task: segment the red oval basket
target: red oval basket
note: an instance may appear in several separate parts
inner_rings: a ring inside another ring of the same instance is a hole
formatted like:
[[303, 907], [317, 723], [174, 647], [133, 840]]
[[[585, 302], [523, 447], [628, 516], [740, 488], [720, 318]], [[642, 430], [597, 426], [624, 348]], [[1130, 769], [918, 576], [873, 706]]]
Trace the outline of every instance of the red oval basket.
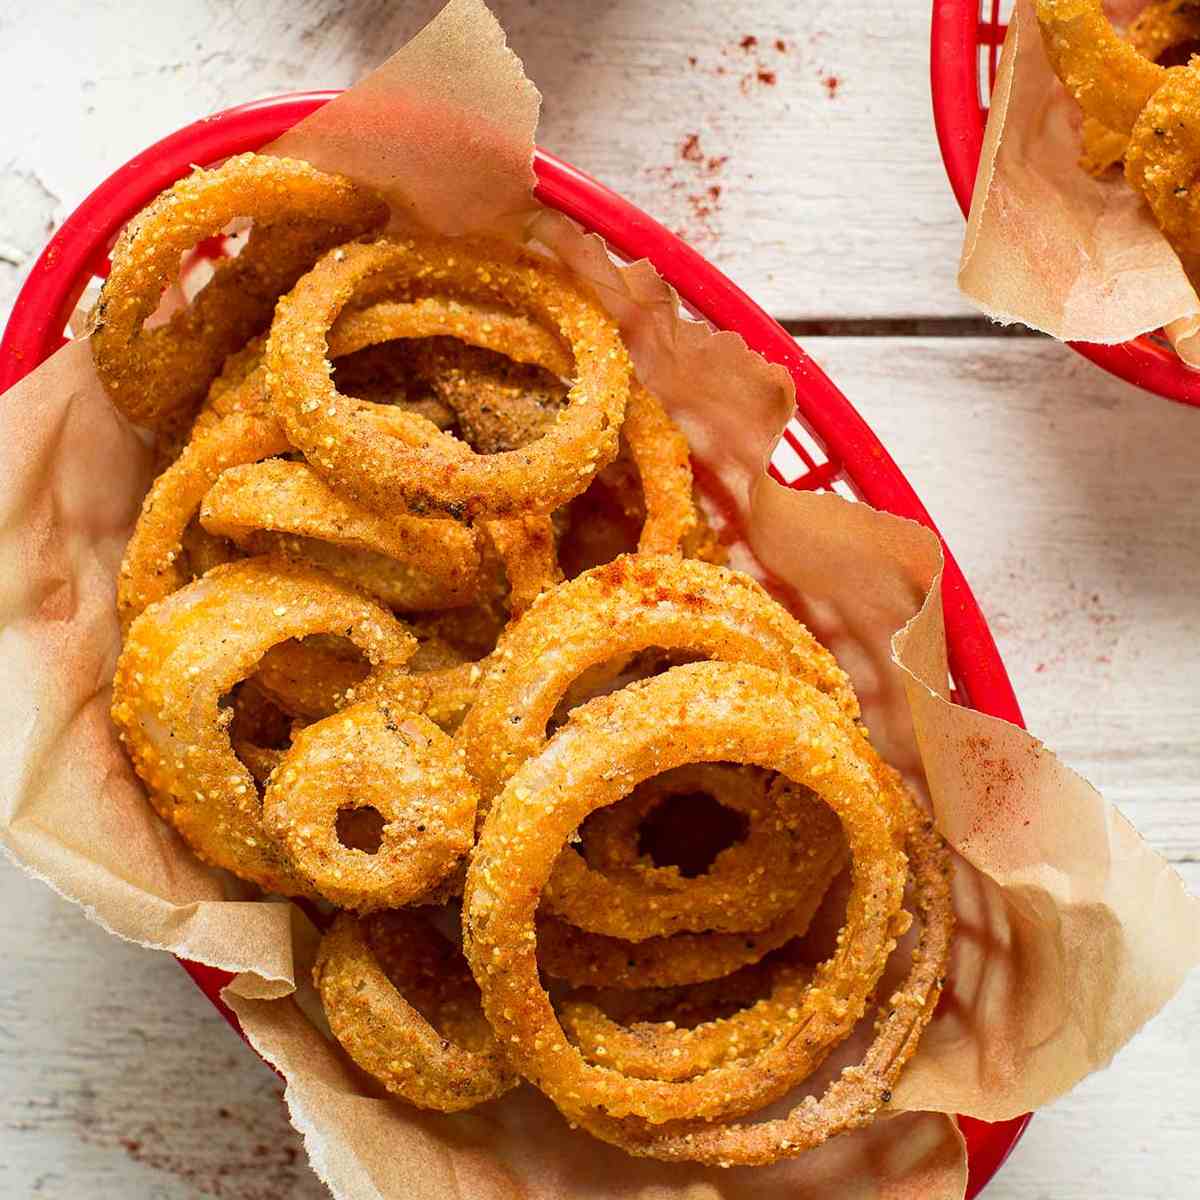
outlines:
[[[981, 154], [987, 115], [986, 100], [994, 86], [1001, 47], [1007, 31], [1001, 18], [1002, 0], [934, 0], [931, 45], [931, 88], [935, 123], [943, 159], [954, 194], [965, 216], [969, 212]], [[1200, 373], [1185, 366], [1162, 336], [1148, 333], [1124, 344], [1112, 345], [1072, 342], [1071, 347], [1100, 367], [1134, 385], [1180, 403], [1200, 407]], [[986, 91], [983, 85], [986, 64]]]
[[[797, 410], [772, 469], [780, 481], [797, 488], [838, 490], [856, 495], [873, 506], [936, 528], [920, 501], [875, 435], [836, 387], [775, 321], [693, 249], [622, 197], [565, 162], [539, 149], [535, 158], [538, 198], [601, 235], [626, 260], [648, 258], [692, 310], [716, 327], [739, 332], [751, 348], [789, 370], [796, 384]], [[335, 92], [313, 92], [273, 98], [234, 108], [195, 123], [158, 142], [111, 175], [67, 219], [37, 261], [19, 295], [0, 344], [0, 392], [5, 391], [64, 344], [64, 326], [86, 285], [107, 273], [109, 250], [124, 224], [162, 190], [198, 164], [213, 164], [231, 155], [260, 148], [334, 96]], [[989, 714], [1021, 725], [1021, 713], [988, 627], [957, 564], [947, 550], [942, 594], [955, 698]], [[1030, 1118], [992, 1124], [961, 1118], [971, 1168], [968, 1197], [976, 1196], [1009, 1154]], [[183, 966], [236, 1030], [238, 1021], [219, 996], [231, 975], [200, 964], [183, 962]]]

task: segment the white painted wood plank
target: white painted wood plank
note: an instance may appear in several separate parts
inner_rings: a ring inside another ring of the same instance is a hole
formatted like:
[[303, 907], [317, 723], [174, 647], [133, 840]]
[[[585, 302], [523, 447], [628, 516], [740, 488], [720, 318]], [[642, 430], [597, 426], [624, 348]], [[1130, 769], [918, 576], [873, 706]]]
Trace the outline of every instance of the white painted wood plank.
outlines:
[[1176, 862], [1200, 859], [1200, 746], [1195, 735], [1200, 705], [1200, 535], [1200, 491], [1196, 486], [1200, 424], [1197, 412], [1143, 393], [1103, 373], [1063, 346], [1044, 340], [944, 339], [816, 339], [805, 344], [873, 426], [933, 514], [989, 619], [1030, 727], [1119, 807]]
[[[1200, 571], [1200, 496], [1195, 485], [1200, 414], [1146, 395], [1100, 372], [1064, 347], [1047, 341], [816, 339], [805, 343], [879, 434], [934, 516], [988, 616], [1029, 727], [1123, 810], [1148, 839], [1171, 858], [1194, 894], [1200, 894], [1200, 608], [1195, 597]], [[1193, 1068], [1200, 1058], [1200, 972], [1193, 972], [1180, 993], [1105, 1070], [1041, 1113], [985, 1195], [991, 1200], [1105, 1200], [1190, 1197], [1200, 1166], [1200, 1082]]]
[[[1196, 580], [1200, 575], [1200, 499], [1192, 485], [1197, 416], [1112, 381], [1062, 347], [1033, 341], [825, 339], [807, 345], [874, 425], [936, 516], [991, 618], [1030, 727], [1103, 789], [1176, 864], [1193, 891], [1200, 892], [1200, 774], [1195, 734], [1198, 705]], [[281, 1117], [274, 1077], [241, 1045], [171, 960], [111, 939], [42, 887], [0, 863], [0, 1195], [75, 1199], [85, 1181], [89, 1200], [228, 1198], [232, 1200], [315, 1199], [322, 1190], [292, 1156], [300, 1145]], [[1095, 1200], [1186, 1196], [1200, 1169], [1194, 1114], [1200, 1110], [1200, 1079], [1189, 1069], [1200, 1047], [1200, 973], [1104, 1072], [1043, 1114], [987, 1194], [997, 1200]]]
[[[627, 195], [689, 238], [770, 310], [783, 317], [954, 315], [971, 312], [953, 285], [963, 226], [944, 176], [933, 132], [928, 91], [928, 3], [844, 0], [836, 5], [763, 0], [752, 6], [630, 0], [499, 0], [493, 5], [545, 97], [542, 142]], [[439, 5], [433, 0], [391, 5], [374, 0], [266, 0], [257, 4], [178, 0], [133, 8], [113, 0], [50, 4], [11, 0], [0, 11], [6, 66], [0, 80], [0, 312], [51, 229], [109, 172], [157, 138], [211, 111], [273, 93], [348, 84], [403, 42]]]

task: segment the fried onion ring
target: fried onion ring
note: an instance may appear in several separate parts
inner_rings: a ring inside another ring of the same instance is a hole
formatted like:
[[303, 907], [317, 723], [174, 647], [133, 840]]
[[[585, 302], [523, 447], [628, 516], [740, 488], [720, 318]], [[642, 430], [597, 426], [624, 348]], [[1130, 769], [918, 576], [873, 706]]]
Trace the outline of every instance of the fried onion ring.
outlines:
[[644, 518], [637, 551], [644, 554], [679, 554], [698, 523], [692, 496], [693, 484], [689, 446], [685, 437], [668, 415], [659, 400], [639, 383], [632, 389], [622, 434], [638, 474], [644, 501]]
[[325, 575], [282, 561], [252, 558], [218, 567], [147, 609], [132, 623], [116, 668], [111, 715], [159, 814], [174, 824], [200, 858], [271, 890], [289, 894], [310, 894], [310, 889], [263, 827], [259, 800], [252, 776], [233, 751], [228, 732], [229, 710], [222, 711], [221, 698], [252, 672], [265, 651], [283, 641], [316, 633], [334, 633], [348, 638], [365, 656], [373, 671], [360, 688], [365, 695], [387, 694], [405, 674], [404, 667], [417, 642], [385, 609]]
[[[363, 912], [413, 903], [438, 885], [472, 846], [477, 793], [450, 738], [426, 717], [410, 712], [386, 698], [355, 704], [298, 732], [267, 787], [262, 802], [263, 825], [289, 853], [292, 863], [320, 894], [340, 907]], [[378, 848], [370, 853], [342, 844], [337, 827], [341, 812], [372, 808], [384, 818]]]
[[848, 679], [829, 652], [750, 577], [706, 563], [665, 556], [623, 556], [544, 594], [503, 634], [490, 662], [478, 699], [458, 733], [471, 772], [480, 784], [482, 813], [521, 764], [542, 750], [548, 724], [569, 685], [589, 667], [654, 646], [685, 650], [715, 659], [747, 662], [788, 671], [834, 697], [845, 714], [856, 719], [859, 709]]
[[307, 464], [275, 459], [226, 469], [205, 495], [199, 517], [204, 528], [256, 552], [278, 550], [290, 556], [314, 559], [317, 565], [376, 594], [392, 608], [415, 611], [455, 607], [469, 601], [478, 589], [479, 555], [471, 532], [455, 522], [415, 518], [402, 514], [384, 518], [342, 499]]
[[517, 1083], [480, 1009], [478, 991], [456, 948], [432, 929], [419, 913], [409, 910], [380, 913], [361, 919], [342, 913], [322, 939], [313, 977], [332, 1031], [352, 1059], [390, 1091], [418, 1107], [447, 1112], [462, 1111], [502, 1095]]
[[[830, 858], [842, 852], [837, 820], [827, 807], [801, 789], [785, 786], [767, 788], [765, 779], [757, 790], [724, 789], [723, 804], [749, 816], [749, 834], [746, 840], [721, 852], [705, 874], [686, 879], [676, 868], [640, 864], [616, 870], [594, 870], [579, 854], [569, 851], [560, 856], [544, 892], [542, 909], [586, 931], [636, 942], [676, 932], [740, 932], [765, 928], [791, 910], [812, 891], [815, 880], [826, 878]], [[728, 779], [729, 769], [709, 764], [694, 764], [682, 769], [680, 781], [668, 785], [678, 794], [713, 787], [712, 778]], [[645, 797], [646, 805], [637, 822], [665, 797], [652, 790]]]
[[1193, 258], [1200, 253], [1200, 198], [1200, 71], [1192, 68], [1171, 72], [1169, 79], [1149, 100], [1139, 116], [1131, 134], [1125, 157], [1126, 180], [1145, 198], [1166, 238], [1181, 257]]
[[186, 529], [200, 507], [203, 498], [222, 473], [232, 466], [259, 461], [287, 452], [290, 447], [277, 421], [267, 415], [236, 414], [214, 425], [189, 442], [175, 462], [156, 479], [146, 497], [122, 561], [117, 588], [117, 610], [123, 629], [149, 605], [175, 592], [189, 581], [186, 558], [180, 556]]
[[[859, 744], [844, 713], [830, 698], [799, 679], [744, 664], [701, 662], [684, 665], [579, 708], [539, 755], [523, 764], [490, 810], [468, 872], [463, 904], [466, 956], [482, 992], [484, 1011], [515, 1065], [571, 1119], [638, 1117], [649, 1123], [740, 1116], [773, 1101], [807, 1076], [827, 1049], [844, 1039], [857, 1022], [893, 948], [903, 894], [906, 861], [896, 842], [890, 802], [882, 796], [874, 766], [858, 754]], [[688, 761], [736, 761], [776, 770], [820, 796], [841, 819], [852, 863], [846, 920], [834, 954], [818, 968], [813, 983], [789, 1013], [776, 1041], [749, 1060], [732, 1062], [685, 1081], [644, 1080], [587, 1063], [566, 1038], [539, 980], [533, 917], [561, 846], [589, 812], [618, 800], [642, 779]]]
[[539, 964], [546, 974], [576, 987], [603, 987], [628, 990], [656, 987], [674, 987], [711, 982], [762, 960], [765, 956], [806, 933], [844, 859], [839, 855], [831, 855], [825, 873], [815, 878], [810, 891], [791, 912], [764, 930], [735, 933], [685, 933], [652, 938], [636, 943], [586, 932], [558, 919], [539, 916], [537, 927]]
[[[269, 324], [277, 300], [326, 249], [384, 225], [389, 210], [380, 198], [346, 178], [321, 172], [300, 160], [243, 154], [214, 170], [197, 169], [163, 193], [127, 225], [112, 254], [110, 270], [94, 313], [98, 325], [91, 339], [97, 371], [116, 407], [134, 423], [155, 426], [200, 401], [226, 358]], [[181, 256], [200, 241], [218, 235], [233, 219], [250, 216], [255, 226], [242, 253], [216, 264], [214, 276], [187, 307], [177, 312], [167, 324], [149, 330], [143, 326], [158, 306], [164, 290], [178, 273]]]
[[[617, 437], [629, 395], [629, 358], [612, 319], [566, 273], [532, 256], [505, 262], [494, 249], [462, 241], [379, 241], [368, 245], [354, 244], [330, 252], [279, 303], [266, 350], [268, 394], [292, 441], [325, 480], [351, 498], [385, 514], [406, 508], [417, 515], [448, 515], [457, 519], [496, 518], [549, 512], [586, 488], [589, 479], [617, 453]], [[474, 301], [499, 301], [557, 330], [572, 350], [575, 375], [565, 407], [545, 435], [519, 451], [477, 456], [464, 444], [406, 413], [383, 431], [363, 402], [340, 395], [331, 381], [325, 333], [363, 285], [414, 286]]]
[[1037, 15], [1046, 52], [1053, 69], [1086, 116], [1094, 118], [1113, 131], [1129, 134], [1150, 98], [1180, 68], [1164, 68], [1149, 60], [1116, 32], [1103, 9], [1102, 0], [1037, 0]]
[[485, 528], [503, 564], [509, 585], [508, 605], [511, 617], [519, 617], [539, 595], [557, 585], [563, 579], [557, 557], [554, 531], [549, 517], [541, 515], [486, 522]]
[[[1182, 64], [1200, 37], [1200, 8], [1191, 0], [1156, 0], [1144, 8], [1129, 26], [1125, 36], [1130, 45], [1150, 61], [1163, 65]], [[1093, 118], [1085, 116], [1081, 131], [1083, 150], [1080, 166], [1089, 173], [1099, 177], [1124, 158], [1129, 138], [1128, 134], [1111, 130]]]
[[500, 354], [514, 362], [540, 367], [564, 379], [573, 374], [573, 354], [552, 330], [510, 310], [439, 296], [427, 296], [405, 302], [384, 301], [359, 309], [348, 309], [335, 321], [328, 338], [330, 357], [337, 358], [377, 344], [400, 339], [422, 339], [448, 335], [468, 345]]
[[642, 1122], [613, 1120], [600, 1114], [583, 1122], [590, 1132], [634, 1154], [673, 1161], [693, 1161], [726, 1167], [765, 1165], [786, 1157], [797, 1157], [832, 1137], [869, 1123], [890, 1101], [893, 1087], [913, 1053], [939, 1002], [949, 957], [955, 919], [950, 890], [951, 864], [947, 847], [930, 822], [910, 806], [906, 843], [913, 893], [912, 904], [922, 925], [907, 976], [879, 1007], [874, 1039], [859, 1064], [844, 1069], [820, 1098], [808, 1097], [783, 1117], [753, 1124], [715, 1123], [694, 1120], [656, 1126]]

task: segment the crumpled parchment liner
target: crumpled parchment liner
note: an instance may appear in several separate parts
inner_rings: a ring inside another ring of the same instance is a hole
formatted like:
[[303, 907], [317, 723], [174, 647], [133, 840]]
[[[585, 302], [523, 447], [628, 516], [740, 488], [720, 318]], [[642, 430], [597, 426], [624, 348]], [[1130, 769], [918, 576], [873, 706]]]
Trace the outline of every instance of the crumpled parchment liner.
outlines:
[[[1149, 211], [1118, 170], [1098, 181], [1080, 170], [1079, 108], [1059, 83], [1046, 58], [1032, 0], [1017, 0], [996, 80], [958, 277], [959, 287], [985, 314], [1002, 323], [1018, 321], [1060, 339], [1112, 344], [1164, 327], [1181, 357], [1192, 366], [1200, 366], [1200, 301]], [[1145, 0], [1111, 0], [1105, 7], [1120, 29], [1144, 6]]]
[[119, 556], [147, 480], [147, 454], [101, 393], [85, 341], [70, 346], [0, 400], [0, 564], [4, 629], [0, 833], [9, 853], [118, 934], [239, 973], [226, 994], [252, 1044], [286, 1076], [288, 1104], [318, 1172], [343, 1200], [631, 1196], [657, 1200], [754, 1197], [961, 1198], [966, 1184], [963, 1145], [948, 1110], [997, 1119], [1050, 1100], [1109, 1058], [1170, 995], [1200, 954], [1200, 909], [1171, 870], [1088, 785], [1021, 730], [949, 703], [936, 539], [921, 527], [833, 497], [791, 492], [768, 479], [764, 465], [794, 402], [790, 376], [748, 351], [739, 338], [680, 317], [674, 295], [646, 263], [618, 269], [597, 240], [534, 203], [527, 189], [536, 94], [480, 0], [454, 0], [428, 29], [366, 81], [290, 132], [276, 148], [364, 176], [405, 197], [396, 224], [421, 220], [438, 231], [511, 230], [517, 223], [591, 281], [627, 335], [641, 377], [661, 395], [692, 442], [702, 479], [742, 536], [734, 559], [768, 580], [832, 647], [854, 677], [874, 740], [928, 801], [960, 856], [956, 885], [961, 924], [947, 996], [893, 1099], [898, 1115], [774, 1168], [722, 1172], [636, 1161], [570, 1129], [529, 1089], [459, 1117], [424, 1114], [387, 1099], [330, 1043], [308, 978], [317, 934], [293, 906], [252, 900], [236, 881], [201, 867], [147, 806], [107, 719], [108, 683], [119, 644], [113, 590]]

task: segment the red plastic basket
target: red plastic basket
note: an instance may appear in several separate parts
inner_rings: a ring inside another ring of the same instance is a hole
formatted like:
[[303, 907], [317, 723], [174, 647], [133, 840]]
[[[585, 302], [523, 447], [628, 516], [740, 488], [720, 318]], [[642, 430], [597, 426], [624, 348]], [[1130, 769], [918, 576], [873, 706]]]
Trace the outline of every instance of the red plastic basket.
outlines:
[[[697, 252], [629, 202], [564, 161], [538, 149], [535, 159], [538, 198], [603, 236], [613, 250], [629, 260], [648, 258], [692, 310], [718, 328], [738, 331], [752, 348], [791, 371], [799, 402], [773, 469], [779, 480], [797, 488], [838, 490], [937, 530], [923, 505], [875, 435], [836, 387], [774, 320]], [[63, 344], [65, 323], [87, 284], [107, 273], [109, 251], [122, 226], [160, 191], [199, 164], [211, 164], [237, 153], [258, 149], [337, 94], [312, 92], [265, 99], [203, 119], [161, 140], [114, 172], [69, 216], [35, 264], [17, 299], [0, 344], [0, 393], [13, 385]], [[964, 577], [947, 549], [942, 593], [955, 698], [993, 716], [1021, 725], [1021, 714], [991, 634]], [[1007, 1157], [1030, 1117], [992, 1124], [962, 1118], [970, 1165], [969, 1197], [974, 1197]], [[199, 964], [181, 963], [235, 1029], [238, 1021], [219, 996], [231, 975]]]
[[[987, 117], [986, 101], [994, 87], [1000, 51], [1007, 31], [1000, 14], [1012, 7], [1009, 0], [934, 0], [931, 43], [931, 86], [935, 125], [946, 170], [957, 201], [965, 215], [969, 212], [980, 160]], [[1177, 402], [1200, 407], [1200, 373], [1187, 367], [1160, 334], [1145, 334], [1127, 343], [1112, 345], [1072, 342], [1072, 348], [1105, 370], [1137, 386]], [[987, 88], [982, 88], [986, 69]]]

